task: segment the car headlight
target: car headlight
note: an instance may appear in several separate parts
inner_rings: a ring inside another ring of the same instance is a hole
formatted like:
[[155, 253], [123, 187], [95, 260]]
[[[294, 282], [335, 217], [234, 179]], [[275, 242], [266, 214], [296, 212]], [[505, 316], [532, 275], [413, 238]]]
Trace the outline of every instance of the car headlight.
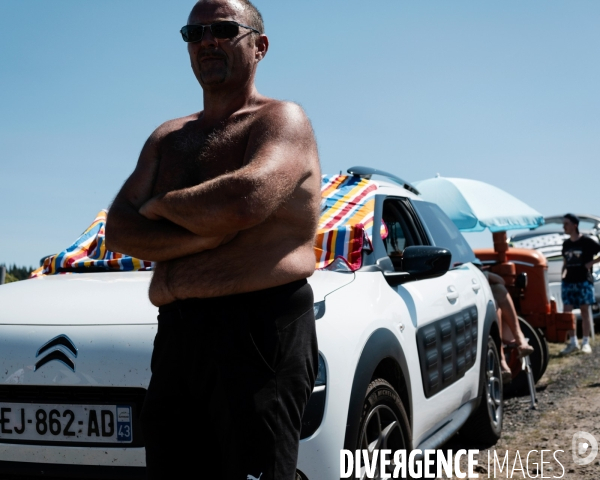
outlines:
[[315, 302], [313, 307], [314, 309], [314, 313], [316, 321], [317, 320], [323, 317], [325, 313], [325, 301]]
[[326, 373], [326, 369], [324, 359], [321, 354], [319, 354], [318, 359], [318, 373], [315, 382], [315, 387], [319, 386], [323, 386], [326, 385], [327, 376]]

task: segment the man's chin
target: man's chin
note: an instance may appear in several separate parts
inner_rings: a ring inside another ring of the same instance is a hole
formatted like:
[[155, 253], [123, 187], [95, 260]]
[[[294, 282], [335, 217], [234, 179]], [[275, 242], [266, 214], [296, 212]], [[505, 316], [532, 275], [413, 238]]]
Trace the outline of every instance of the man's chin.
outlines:
[[217, 85], [221, 84], [225, 81], [227, 77], [226, 73], [222, 72], [201, 72], [200, 79], [203, 86]]

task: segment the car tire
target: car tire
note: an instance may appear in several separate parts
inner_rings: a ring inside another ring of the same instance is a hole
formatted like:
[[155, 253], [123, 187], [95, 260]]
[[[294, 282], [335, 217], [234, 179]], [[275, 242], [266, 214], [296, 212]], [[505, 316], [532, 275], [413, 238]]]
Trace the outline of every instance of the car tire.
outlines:
[[542, 367], [540, 378], [542, 377], [546, 370], [549, 363], [550, 354], [549, 349], [548, 343], [546, 337], [544, 333], [540, 328], [535, 328], [536, 332], [541, 340], [542, 349], [544, 356], [544, 361]]
[[499, 353], [493, 338], [489, 335], [484, 360], [483, 358], [480, 378], [482, 394], [480, 404], [460, 431], [471, 440], [478, 442], [488, 446], [496, 443], [501, 435], [503, 419], [503, 387], [502, 383]]
[[[371, 452], [376, 449], [389, 449], [393, 452], [400, 449], [410, 450], [412, 446], [412, 437], [408, 417], [398, 394], [391, 384], [382, 379], [375, 379], [368, 386], [361, 416], [357, 446], [357, 450], [365, 449]], [[361, 467], [360, 478], [366, 478], [363, 463], [361, 458]], [[381, 472], [377, 469], [374, 479], [381, 479]], [[394, 467], [392, 464], [389, 474], [391, 476]]]

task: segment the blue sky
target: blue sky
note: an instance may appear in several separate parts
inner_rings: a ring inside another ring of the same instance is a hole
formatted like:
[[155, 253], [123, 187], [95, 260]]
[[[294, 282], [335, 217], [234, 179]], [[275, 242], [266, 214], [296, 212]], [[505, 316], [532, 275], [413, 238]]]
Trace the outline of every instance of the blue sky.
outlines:
[[[436, 175], [484, 180], [508, 191], [544, 214], [574, 212], [599, 214], [600, 115], [600, 2], [593, 0], [482, 1], [478, 0], [285, 1], [255, 0], [264, 17], [271, 47], [260, 67], [256, 85], [263, 94], [299, 102], [311, 118], [318, 140], [323, 171], [331, 174], [354, 165], [371, 165], [413, 181]], [[4, 0], [0, 6], [0, 263], [36, 265], [40, 257], [66, 248], [93, 219], [98, 210], [106, 208], [135, 165], [140, 148], [149, 134], [163, 121], [202, 109], [202, 93], [190, 70], [186, 49], [178, 33], [194, 1], [184, 0], [105, 0], [99, 2], [72, 0]], [[474, 243], [483, 245], [491, 235], [487, 232]]]

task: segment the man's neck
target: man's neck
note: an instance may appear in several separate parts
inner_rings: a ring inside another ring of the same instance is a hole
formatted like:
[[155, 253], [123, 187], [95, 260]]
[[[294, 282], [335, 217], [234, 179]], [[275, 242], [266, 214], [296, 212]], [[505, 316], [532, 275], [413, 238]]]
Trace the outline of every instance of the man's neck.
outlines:
[[570, 236], [571, 241], [575, 242], [576, 241], [580, 239], [581, 237], [582, 236], [580, 232], [574, 232], [576, 233], [572, 233]]
[[204, 107], [202, 115], [202, 124], [206, 127], [213, 127], [227, 120], [234, 114], [254, 104], [259, 96], [255, 88], [253, 83], [252, 83], [239, 90], [233, 91], [224, 89], [222, 90], [218, 89], [204, 90]]

